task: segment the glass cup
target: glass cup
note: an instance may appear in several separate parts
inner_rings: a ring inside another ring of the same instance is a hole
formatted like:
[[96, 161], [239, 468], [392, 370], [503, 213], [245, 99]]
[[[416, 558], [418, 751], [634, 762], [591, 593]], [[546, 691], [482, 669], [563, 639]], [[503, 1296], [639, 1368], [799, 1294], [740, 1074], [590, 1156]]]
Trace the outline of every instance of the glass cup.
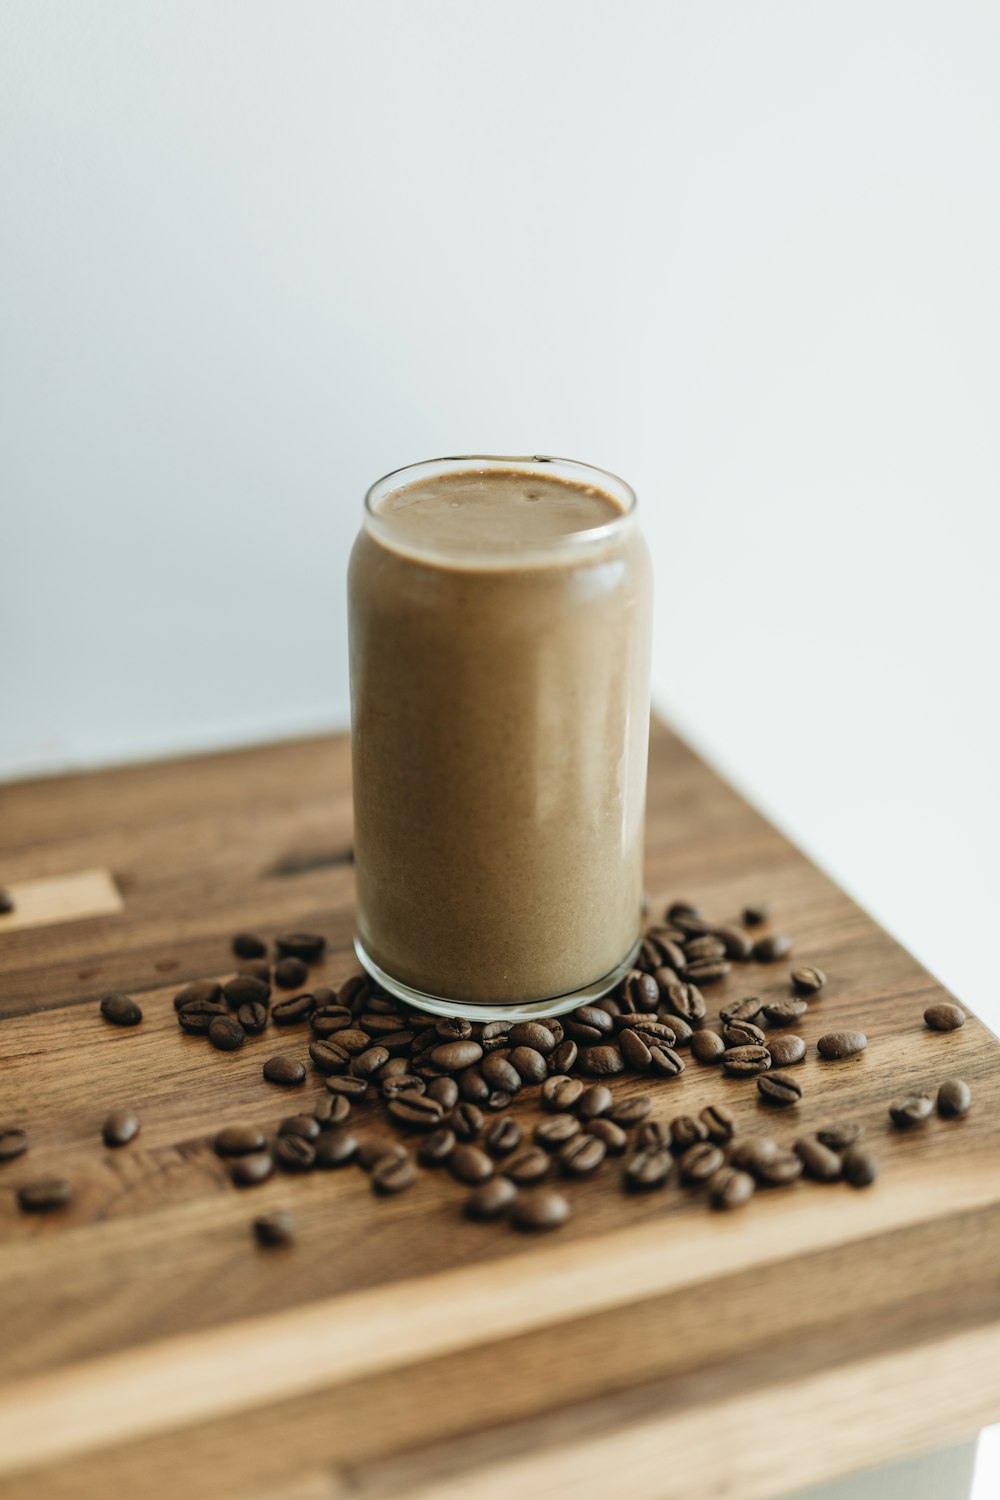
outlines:
[[[644, 812], [648, 744], [651, 570], [631, 488], [610, 473], [561, 458], [462, 457], [429, 461], [388, 474], [370, 489], [348, 572], [358, 959], [381, 988], [413, 1005], [438, 1014], [520, 1019], [555, 1014], [607, 993], [629, 969], [637, 952], [642, 921]], [[468, 510], [451, 526], [462, 496], [483, 497], [482, 523]]]

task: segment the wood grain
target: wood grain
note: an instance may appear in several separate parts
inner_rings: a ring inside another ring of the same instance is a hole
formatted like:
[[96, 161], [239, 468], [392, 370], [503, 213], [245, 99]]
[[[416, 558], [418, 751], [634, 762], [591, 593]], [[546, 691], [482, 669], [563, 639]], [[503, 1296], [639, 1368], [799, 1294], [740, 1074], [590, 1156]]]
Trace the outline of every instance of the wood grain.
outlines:
[[109, 871], [105, 869], [95, 869], [25, 881], [6, 888], [15, 903], [12, 911], [0, 915], [0, 938], [21, 929], [65, 923], [107, 915], [117, 915], [123, 908], [122, 898]]
[[[505, 1483], [556, 1495], [606, 1494], [627, 1448], [650, 1455], [635, 1470], [636, 1495], [716, 1496], [729, 1481], [725, 1446], [705, 1441], [710, 1416], [750, 1435], [757, 1401], [798, 1401], [797, 1436], [754, 1452], [754, 1498], [837, 1472], [952, 1437], [1000, 1414], [1000, 1395], [983, 1367], [1000, 1368], [1000, 1128], [1000, 1045], [975, 1021], [944, 1037], [922, 1026], [923, 1008], [944, 993], [922, 969], [667, 730], [657, 725], [652, 740], [647, 867], [653, 910], [684, 894], [726, 920], [750, 900], [769, 899], [777, 926], [795, 937], [795, 961], [821, 965], [831, 982], [798, 1029], [810, 1045], [795, 1121], [764, 1109], [751, 1085], [690, 1064], [682, 1079], [653, 1087], [658, 1118], [724, 1099], [746, 1128], [789, 1138], [846, 1113], [861, 1119], [884, 1164], [881, 1181], [867, 1193], [807, 1184], [758, 1196], [744, 1215], [720, 1218], [679, 1188], [637, 1199], [620, 1194], [610, 1160], [594, 1180], [569, 1186], [575, 1216], [559, 1237], [540, 1243], [462, 1218], [463, 1189], [443, 1175], [425, 1173], [411, 1194], [376, 1202], [362, 1173], [321, 1174], [236, 1192], [208, 1142], [219, 1125], [248, 1119], [270, 1128], [322, 1089], [282, 1092], [262, 1082], [261, 1060], [278, 1050], [304, 1056], [307, 1036], [271, 1032], [229, 1056], [177, 1031], [171, 997], [188, 978], [232, 973], [228, 939], [238, 930], [320, 929], [332, 946], [312, 982], [337, 982], [352, 971], [349, 752], [343, 737], [0, 788], [4, 883], [59, 879], [84, 870], [109, 870], [124, 909], [28, 930], [0, 931], [0, 1118], [30, 1130], [32, 1151], [0, 1171], [0, 1498], [102, 1497], [115, 1487], [156, 1497], [184, 1484], [186, 1499], [313, 1494], [492, 1496]], [[973, 1085], [971, 1115], [905, 1135], [888, 1128], [888, 1099], [958, 1072]], [[915, 1398], [883, 1394], [861, 1424], [850, 1394], [893, 1359], [917, 1359], [925, 1408], [936, 1401], [939, 1423], [917, 1421]], [[13, 1196], [20, 1183], [58, 1170], [74, 1183], [73, 1208], [46, 1221], [19, 1215]], [[253, 1215], [275, 1205], [296, 1211], [299, 1242], [286, 1256], [255, 1251], [248, 1230]], [[788, 965], [749, 966], [709, 992], [713, 1004], [743, 993], [786, 994]], [[822, 1031], [857, 1024], [870, 1035], [868, 1052], [841, 1064], [822, 1064], [813, 1045]], [[98, 1139], [102, 1115], [125, 1102], [138, 1108], [144, 1127], [133, 1147], [110, 1153]], [[146, 1019], [131, 1033], [101, 1022], [95, 996], [112, 986], [139, 995]], [[820, 1469], [815, 1444], [840, 1416], [860, 1427]], [[676, 1480], [656, 1475], [655, 1453], [667, 1443]], [[364, 1107], [365, 1133], [388, 1133], [376, 1106]], [[645, 1092], [641, 1080], [623, 1080], [617, 1093]]]

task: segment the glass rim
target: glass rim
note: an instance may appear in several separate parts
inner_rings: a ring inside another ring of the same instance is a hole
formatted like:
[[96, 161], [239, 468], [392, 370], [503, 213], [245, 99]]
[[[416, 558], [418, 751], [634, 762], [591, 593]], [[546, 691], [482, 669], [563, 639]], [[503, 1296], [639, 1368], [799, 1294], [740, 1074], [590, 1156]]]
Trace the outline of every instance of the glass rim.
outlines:
[[[466, 455], [446, 456], [405, 465], [383, 475], [369, 487], [364, 496], [364, 526], [394, 550], [418, 557], [463, 560], [482, 568], [504, 567], [514, 560], [520, 565], [533, 558], [549, 558], [612, 540], [633, 520], [639, 504], [634, 489], [614, 472], [582, 461], [549, 455]], [[386, 496], [420, 479], [451, 473], [512, 471], [541, 476], [546, 474], [575, 483], [586, 483], [600, 490], [621, 507], [619, 514], [600, 524], [533, 542], [530, 548], [497, 553], [479, 553], [464, 547], [418, 547], [400, 540], [391, 523], [375, 507]]]

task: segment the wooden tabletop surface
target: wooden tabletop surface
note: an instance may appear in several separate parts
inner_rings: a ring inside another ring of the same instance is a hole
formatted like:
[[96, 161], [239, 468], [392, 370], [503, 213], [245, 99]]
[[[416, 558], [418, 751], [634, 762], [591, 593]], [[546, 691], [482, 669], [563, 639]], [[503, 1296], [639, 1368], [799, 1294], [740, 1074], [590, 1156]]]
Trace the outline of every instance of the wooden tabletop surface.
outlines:
[[[652, 732], [646, 877], [654, 915], [672, 897], [694, 899], [721, 922], [766, 899], [798, 962], [820, 965], [830, 982], [797, 1028], [810, 1046], [796, 1110], [767, 1111], [753, 1086], [694, 1063], [674, 1081], [615, 1080], [616, 1095], [652, 1092], [657, 1119], [725, 1101], [744, 1129], [791, 1139], [844, 1116], [860, 1120], [883, 1168], [869, 1190], [806, 1183], [758, 1193], [745, 1211], [721, 1216], [679, 1186], [637, 1197], [619, 1191], [620, 1160], [567, 1187], [572, 1220], [541, 1240], [463, 1218], [464, 1189], [444, 1173], [424, 1172], [412, 1191], [379, 1201], [361, 1170], [278, 1177], [253, 1190], [236, 1190], [210, 1144], [220, 1125], [247, 1122], [269, 1129], [324, 1091], [316, 1074], [296, 1093], [265, 1084], [260, 1063], [277, 1051], [306, 1056], [307, 1034], [270, 1031], [229, 1055], [178, 1031], [171, 997], [184, 981], [234, 972], [229, 940], [240, 929], [322, 931], [330, 950], [309, 981], [336, 984], [353, 971], [349, 742], [340, 736], [0, 788], [0, 877], [18, 904], [0, 923], [0, 1126], [24, 1126], [32, 1149], [0, 1168], [0, 1500], [89, 1500], [114, 1494], [206, 1500], [499, 1500], [514, 1493], [579, 1500], [627, 1493], [634, 1500], [754, 1500], [969, 1434], [1000, 1415], [1000, 1045], [974, 1018], [947, 1036], [927, 1030], [921, 1014], [943, 991], [926, 972], [663, 725]], [[888, 1124], [888, 1102], [960, 1074], [975, 1097], [969, 1116], [900, 1133]], [[742, 966], [707, 993], [711, 1009], [744, 993], [787, 995], [789, 964]], [[20, 1213], [15, 1189], [55, 1173], [73, 1183], [73, 1205], [47, 1217]], [[299, 1238], [289, 1251], [259, 1251], [249, 1229], [255, 1214], [285, 1206], [296, 1214]], [[822, 1032], [856, 1025], [869, 1035], [868, 1051], [841, 1063], [822, 1063], [814, 1047]], [[137, 1108], [143, 1129], [132, 1145], [111, 1152], [99, 1140], [104, 1114], [123, 1104]], [[145, 1020], [131, 1031], [101, 1021], [95, 997], [114, 988], [139, 997]], [[375, 1102], [360, 1109], [368, 1135], [388, 1130]], [[512, 1111], [530, 1125], [536, 1104], [518, 1100]]]

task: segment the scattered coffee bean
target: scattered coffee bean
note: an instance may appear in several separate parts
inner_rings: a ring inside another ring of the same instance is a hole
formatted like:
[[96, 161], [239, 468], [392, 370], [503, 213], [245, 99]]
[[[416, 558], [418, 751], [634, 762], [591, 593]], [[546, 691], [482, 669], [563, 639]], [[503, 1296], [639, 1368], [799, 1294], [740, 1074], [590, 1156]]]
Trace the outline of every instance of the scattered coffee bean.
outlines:
[[669, 1122], [669, 1139], [670, 1149], [676, 1154], [680, 1155], [692, 1146], [708, 1140], [708, 1129], [704, 1122], [689, 1115], [679, 1115]]
[[207, 1034], [209, 1041], [216, 1049], [229, 1052], [239, 1050], [245, 1043], [245, 1032], [235, 1017], [226, 1015], [215, 1017], [210, 1023]]
[[431, 1080], [427, 1087], [428, 1094], [439, 1102], [445, 1111], [451, 1111], [458, 1102], [459, 1094], [457, 1083], [450, 1077], [444, 1077]]
[[567, 1038], [559, 1042], [548, 1058], [548, 1065], [551, 1076], [564, 1075], [576, 1065], [579, 1053], [577, 1045], [572, 1039]]
[[655, 1010], [659, 1002], [659, 986], [652, 974], [633, 968], [622, 983], [621, 994], [628, 1010], [640, 1012], [650, 1012]]
[[346, 1075], [332, 1075], [325, 1078], [324, 1082], [327, 1089], [332, 1094], [345, 1096], [350, 1099], [361, 1099], [365, 1097], [368, 1085], [366, 1080]]
[[479, 1063], [484, 1056], [482, 1046], [475, 1040], [469, 1038], [440, 1043], [431, 1049], [430, 1057], [435, 1066], [443, 1072], [458, 1072]]
[[[701, 919], [703, 915], [702, 909], [696, 905], [685, 900], [676, 900], [665, 909], [665, 916], [668, 922], [674, 922], [693, 919]], [[700, 930], [708, 930], [704, 928]]]
[[755, 1136], [739, 1138], [730, 1151], [730, 1161], [733, 1166], [752, 1173], [757, 1176], [761, 1168], [774, 1161], [780, 1155], [776, 1141], [767, 1137]]
[[184, 1003], [177, 1013], [178, 1024], [185, 1033], [192, 1035], [206, 1035], [213, 1020], [228, 1013], [223, 1003], [193, 1000]]
[[716, 1174], [725, 1164], [725, 1156], [721, 1149], [715, 1144], [706, 1141], [690, 1146], [679, 1159], [679, 1171], [682, 1181], [688, 1184], [698, 1184], [706, 1182]]
[[483, 1077], [492, 1090], [498, 1090], [512, 1096], [520, 1090], [521, 1078], [517, 1071], [500, 1051], [486, 1055], [479, 1066]]
[[897, 1127], [905, 1129], [924, 1123], [933, 1111], [933, 1103], [928, 1095], [912, 1095], [892, 1103], [889, 1108], [890, 1118]]
[[102, 1128], [102, 1138], [107, 1147], [120, 1147], [129, 1143], [139, 1133], [140, 1123], [137, 1113], [127, 1108], [114, 1111], [105, 1118]]
[[808, 1010], [808, 1004], [802, 999], [790, 998], [768, 1003], [763, 1008], [763, 1017], [768, 1025], [774, 1027], [780, 1027], [795, 1024]]
[[715, 934], [704, 934], [699, 936], [688, 939], [685, 945], [685, 949], [689, 966], [693, 963], [712, 962], [726, 958], [726, 949], [724, 944]]
[[746, 1020], [751, 1022], [756, 1021], [763, 1009], [764, 1003], [760, 996], [751, 995], [743, 998], [735, 1003], [724, 1006], [720, 1010], [720, 1021], [724, 1025], [734, 1021]]
[[483, 1127], [484, 1117], [480, 1109], [475, 1105], [463, 1101], [456, 1106], [449, 1116], [449, 1123], [458, 1139], [466, 1142], [474, 1140]]
[[856, 1030], [846, 1030], [826, 1034], [818, 1040], [817, 1049], [821, 1057], [828, 1060], [841, 1060], [861, 1052], [867, 1047], [867, 1038], [864, 1033]]
[[314, 1167], [316, 1158], [316, 1148], [312, 1142], [299, 1135], [285, 1135], [278, 1137], [275, 1143], [273, 1153], [275, 1161], [281, 1169], [288, 1172], [301, 1173], [309, 1171]]
[[765, 1072], [771, 1065], [770, 1055], [765, 1046], [751, 1045], [727, 1049], [721, 1060], [724, 1071], [732, 1077], [751, 1077]]
[[761, 1184], [774, 1187], [786, 1186], [799, 1179], [803, 1172], [803, 1165], [799, 1157], [792, 1152], [781, 1150], [770, 1160], [759, 1161], [754, 1175]]
[[315, 1102], [313, 1110], [314, 1117], [324, 1131], [336, 1128], [344, 1124], [351, 1113], [351, 1104], [348, 1098], [326, 1095]]
[[827, 976], [823, 971], [815, 967], [800, 967], [791, 972], [791, 981], [793, 988], [798, 994], [808, 996], [816, 995], [825, 985]]
[[815, 1137], [807, 1136], [796, 1141], [793, 1149], [801, 1161], [806, 1175], [820, 1181], [828, 1182], [837, 1181], [841, 1177], [842, 1164], [840, 1155]]
[[266, 1147], [266, 1138], [256, 1127], [238, 1125], [226, 1127], [219, 1131], [215, 1137], [213, 1147], [217, 1154], [224, 1157], [248, 1155], [263, 1151]]
[[691, 1048], [692, 1054], [698, 1062], [708, 1065], [718, 1063], [726, 1048], [725, 1042], [719, 1033], [709, 1028], [703, 1028], [694, 1032], [691, 1041]]
[[864, 1133], [864, 1128], [859, 1123], [851, 1121], [841, 1121], [816, 1132], [817, 1138], [821, 1143], [836, 1152], [842, 1152], [859, 1140]]
[[685, 1065], [683, 1060], [675, 1050], [665, 1046], [655, 1045], [650, 1048], [650, 1061], [649, 1072], [664, 1077], [677, 1077], [684, 1071]]
[[637, 1136], [637, 1145], [640, 1150], [657, 1151], [670, 1149], [672, 1140], [672, 1131], [669, 1122], [657, 1120], [644, 1123], [639, 1130]]
[[550, 1158], [545, 1150], [533, 1147], [508, 1160], [504, 1167], [505, 1175], [521, 1186], [541, 1181], [549, 1173], [551, 1164]]
[[586, 1122], [608, 1114], [613, 1106], [614, 1100], [611, 1091], [604, 1084], [594, 1084], [584, 1090], [577, 1103], [576, 1108], [578, 1116]]
[[641, 1150], [630, 1159], [624, 1170], [624, 1184], [627, 1189], [635, 1191], [643, 1191], [663, 1187], [670, 1173], [673, 1159], [668, 1150]]
[[410, 1129], [422, 1131], [429, 1131], [441, 1125], [444, 1113], [442, 1106], [427, 1094], [416, 1094], [411, 1092], [402, 1094], [390, 1099], [386, 1107], [389, 1114], [396, 1123]]
[[646, 1120], [652, 1109], [652, 1101], [650, 1097], [644, 1095], [621, 1100], [616, 1100], [612, 1107], [609, 1118], [623, 1129], [627, 1130], [639, 1125]]
[[280, 988], [289, 990], [298, 988], [305, 984], [308, 978], [308, 970], [306, 964], [299, 958], [292, 956], [280, 959], [275, 965], [273, 971], [274, 982]]
[[560, 1168], [565, 1174], [576, 1177], [586, 1176], [596, 1170], [604, 1160], [607, 1153], [607, 1147], [601, 1139], [594, 1135], [588, 1133], [576, 1136], [567, 1142], [559, 1149], [557, 1157]]
[[706, 1016], [706, 1004], [704, 998], [696, 984], [675, 980], [667, 984], [664, 994], [664, 1002], [673, 1013], [689, 1023], [697, 1023]]
[[[310, 1020], [316, 1008], [315, 996], [310, 993], [304, 993], [276, 1003], [271, 1010], [271, 1018], [275, 1025], [284, 1026], [299, 1024]], [[341, 1045], [346, 1045], [344, 1038], [352, 1034], [359, 1038], [359, 1048], [362, 1049], [368, 1045], [369, 1039], [364, 1032], [352, 1032], [349, 1027], [338, 1031], [337, 1037]]]
[[772, 1067], [781, 1068], [800, 1063], [806, 1056], [806, 1045], [804, 1039], [794, 1033], [786, 1033], [768, 1040], [765, 1044], [771, 1058]]
[[721, 943], [726, 957], [733, 960], [746, 961], [751, 958], [753, 950], [753, 940], [744, 932], [735, 926], [724, 926], [713, 929], [714, 935]]
[[615, 1024], [619, 1031], [619, 1045], [624, 1031], [631, 1031], [648, 1046], [658, 1044], [673, 1047], [677, 1041], [678, 1029], [685, 1025], [679, 1017], [671, 1016], [668, 1023], [657, 1016], [635, 1014], [615, 1018]]
[[485, 1104], [492, 1090], [476, 1065], [463, 1070], [456, 1079], [461, 1098], [467, 1102], [477, 1105]]
[[928, 1007], [924, 1012], [923, 1018], [928, 1028], [941, 1032], [948, 1032], [958, 1029], [964, 1024], [966, 1017], [965, 1011], [957, 1004], [941, 1002]]
[[22, 1212], [43, 1213], [58, 1210], [68, 1206], [73, 1195], [69, 1183], [62, 1179], [50, 1178], [27, 1184], [17, 1190], [17, 1201]]
[[297, 1086], [304, 1083], [306, 1076], [306, 1069], [303, 1062], [284, 1055], [279, 1055], [268, 1059], [263, 1066], [263, 1077], [269, 1082], [283, 1086]]
[[409, 1159], [409, 1151], [399, 1142], [389, 1141], [381, 1137], [361, 1139], [357, 1144], [356, 1157], [359, 1165], [366, 1171], [371, 1171], [379, 1162], [389, 1158], [399, 1162], [404, 1162]]
[[293, 1215], [286, 1211], [279, 1210], [256, 1218], [253, 1222], [253, 1231], [258, 1244], [265, 1248], [282, 1248], [292, 1244], [295, 1237], [295, 1221]]
[[965, 1081], [959, 1078], [951, 1078], [944, 1081], [939, 1087], [937, 1095], [937, 1110], [940, 1118], [957, 1118], [965, 1115], [971, 1106], [972, 1098], [971, 1089]]
[[618, 1036], [618, 1044], [621, 1054], [630, 1070], [639, 1073], [648, 1071], [651, 1063], [651, 1051], [641, 1033], [630, 1028], [621, 1031]]
[[754, 1179], [749, 1173], [730, 1167], [722, 1167], [711, 1179], [708, 1185], [709, 1202], [714, 1209], [725, 1211], [734, 1210], [746, 1205], [754, 1194], [756, 1185]]
[[856, 1144], [847, 1150], [842, 1159], [842, 1176], [852, 1187], [863, 1187], [873, 1183], [878, 1174], [878, 1161], [870, 1150]]
[[726, 1047], [732, 1047], [754, 1045], [760, 1046], [765, 1045], [766, 1039], [763, 1031], [750, 1021], [733, 1019], [723, 1027], [723, 1037]]
[[236, 1012], [236, 1020], [247, 1035], [257, 1035], [263, 1033], [267, 1026], [269, 1015], [268, 1006], [255, 1002], [241, 1004]]
[[228, 981], [221, 987], [223, 1000], [230, 1010], [237, 1010], [243, 1003], [257, 1003], [268, 1005], [270, 998], [270, 985], [260, 979], [248, 974], [241, 974]]
[[701, 1110], [699, 1118], [711, 1140], [717, 1143], [727, 1143], [735, 1136], [737, 1127], [735, 1117], [724, 1104], [707, 1105]]
[[316, 1008], [309, 1018], [309, 1023], [314, 1036], [325, 1039], [351, 1027], [353, 1018], [349, 1009], [338, 1005], [320, 1005], [319, 992], [315, 992]]
[[674, 1033], [675, 1038], [673, 1044], [668, 1044], [678, 1049], [690, 1043], [693, 1035], [693, 1027], [681, 1017], [673, 1014], [669, 1018], [669, 1027]]
[[548, 1071], [547, 1059], [542, 1054], [533, 1048], [520, 1044], [511, 1050], [508, 1061], [518, 1074], [522, 1082], [530, 1085], [539, 1084], [546, 1078]]
[[[718, 982], [727, 976], [731, 971], [731, 966], [728, 961], [721, 959], [708, 961], [689, 962], [686, 972], [686, 978], [691, 982], [689, 987], [702, 986]], [[687, 1019], [696, 1019], [694, 1016]]]
[[267, 943], [257, 935], [252, 933], [239, 933], [232, 940], [232, 951], [238, 957], [246, 959], [257, 959], [267, 957]]
[[0, 1163], [12, 1160], [22, 1155], [27, 1151], [29, 1143], [27, 1133], [19, 1127], [5, 1127], [0, 1129]]
[[568, 1220], [570, 1212], [567, 1199], [552, 1189], [542, 1189], [536, 1192], [520, 1195], [513, 1207], [512, 1222], [520, 1230], [530, 1232], [545, 1232], [560, 1227]]
[[518, 1198], [518, 1189], [510, 1179], [504, 1176], [495, 1176], [478, 1185], [465, 1203], [465, 1212], [468, 1217], [479, 1220], [493, 1220], [501, 1217], [509, 1211]]
[[523, 1138], [523, 1129], [520, 1123], [512, 1118], [493, 1120], [484, 1132], [483, 1143], [489, 1154], [495, 1157], [504, 1157], [510, 1154], [520, 1146]]
[[417, 1154], [421, 1164], [429, 1168], [445, 1164], [455, 1148], [456, 1138], [453, 1131], [446, 1127], [440, 1127], [421, 1141]]
[[250, 1187], [264, 1182], [272, 1175], [274, 1168], [274, 1159], [267, 1150], [252, 1154], [239, 1156], [232, 1159], [230, 1165], [230, 1178], [234, 1185], [240, 1187]]
[[386, 1155], [377, 1160], [371, 1171], [372, 1189], [382, 1195], [394, 1194], [407, 1189], [415, 1183], [417, 1176], [417, 1170], [414, 1162], [407, 1154], [400, 1158], [390, 1155]]
[[745, 907], [742, 913], [742, 921], [745, 927], [755, 927], [764, 924], [769, 918], [769, 907], [764, 903], [756, 903]]
[[603, 1142], [609, 1155], [619, 1155], [625, 1152], [627, 1145], [627, 1136], [624, 1129], [609, 1118], [601, 1117], [589, 1122], [587, 1127], [588, 1133]]
[[175, 994], [173, 1002], [176, 1011], [180, 1011], [185, 1004], [192, 1002], [203, 1002], [209, 1004], [219, 1004], [223, 998], [222, 985], [215, 981], [206, 980], [191, 982]]
[[320, 1136], [321, 1128], [319, 1121], [312, 1115], [303, 1113], [287, 1117], [280, 1123], [277, 1133], [279, 1137], [288, 1136], [297, 1136], [312, 1143]]
[[782, 935], [770, 935], [759, 939], [754, 943], [753, 956], [759, 962], [771, 963], [782, 959], [791, 951], [792, 943], [790, 938]]
[[240, 964], [240, 974], [254, 978], [268, 984], [269, 988], [271, 976], [269, 964], [266, 960], [249, 960]]
[[114, 992], [105, 995], [101, 998], [99, 1007], [101, 1015], [111, 1024], [122, 1027], [132, 1027], [138, 1025], [143, 1019], [142, 1010], [136, 1001], [123, 993]]
[[797, 1079], [787, 1073], [768, 1071], [757, 1077], [757, 1090], [764, 1103], [779, 1106], [791, 1106], [797, 1104], [802, 1096], [802, 1087]]
[[[392, 1060], [386, 1048], [375, 1044], [354, 1057], [351, 1067], [353, 1074], [358, 1077], [365, 1079], [371, 1078]], [[423, 1091], [423, 1080], [413, 1079], [414, 1086], [419, 1083]], [[402, 1059], [398, 1059], [399, 1062], [406, 1062]]]
[[307, 964], [315, 963], [323, 956], [326, 946], [326, 940], [322, 935], [296, 932], [278, 936], [275, 941], [278, 952], [284, 956], [293, 957]]
[[380, 1090], [384, 1100], [388, 1101], [405, 1095], [424, 1094], [441, 1105], [442, 1111], [445, 1111], [445, 1106], [429, 1088], [423, 1078], [405, 1073], [387, 1073], [386, 1068], [392, 1066], [393, 1061], [398, 1061], [405, 1067], [405, 1059], [391, 1060], [381, 1071], [379, 1075]]
[[542, 1087], [542, 1101], [548, 1109], [559, 1112], [574, 1108], [584, 1090], [584, 1085], [581, 1080], [564, 1075], [553, 1075], [546, 1080]]
[[494, 1170], [493, 1163], [485, 1152], [475, 1145], [463, 1142], [456, 1145], [448, 1160], [449, 1169], [457, 1179], [468, 1184], [477, 1184], [492, 1176]]
[[315, 1069], [325, 1075], [346, 1072], [352, 1062], [351, 1053], [334, 1038], [332, 1039], [314, 1039], [309, 1045], [309, 1055]]
[[613, 1022], [611, 1016], [605, 1011], [594, 1006], [583, 1006], [570, 1013], [565, 1023], [566, 1033], [576, 1042], [585, 1046], [601, 1042], [606, 1035], [613, 1030]]

